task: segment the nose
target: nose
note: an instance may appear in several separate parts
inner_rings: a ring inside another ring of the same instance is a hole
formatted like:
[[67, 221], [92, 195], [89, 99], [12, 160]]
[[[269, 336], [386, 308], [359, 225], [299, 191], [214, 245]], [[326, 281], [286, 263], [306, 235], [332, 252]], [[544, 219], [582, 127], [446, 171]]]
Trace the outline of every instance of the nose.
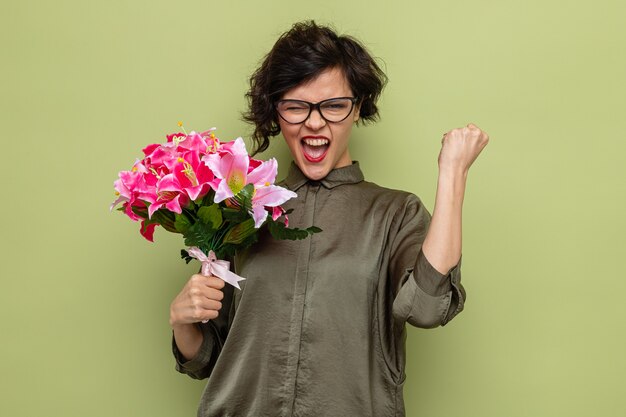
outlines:
[[314, 130], [318, 130], [324, 127], [326, 123], [326, 122], [321, 115], [318, 109], [312, 109], [312, 111], [306, 121], [305, 119], [305, 124], [309, 129]]

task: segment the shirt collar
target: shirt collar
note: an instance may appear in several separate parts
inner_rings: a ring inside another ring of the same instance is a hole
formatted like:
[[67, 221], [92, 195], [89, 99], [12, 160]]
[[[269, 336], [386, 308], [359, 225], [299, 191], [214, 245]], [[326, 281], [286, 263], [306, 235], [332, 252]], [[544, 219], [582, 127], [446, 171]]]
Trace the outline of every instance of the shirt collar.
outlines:
[[284, 181], [285, 185], [290, 189], [294, 191], [298, 189], [306, 183], [320, 183], [326, 188], [331, 189], [337, 186], [345, 184], [355, 184], [364, 180], [364, 177], [359, 165], [358, 161], [354, 161], [351, 165], [331, 170], [326, 177], [318, 181], [314, 181], [307, 178], [297, 166], [294, 162], [292, 162], [287, 176]]

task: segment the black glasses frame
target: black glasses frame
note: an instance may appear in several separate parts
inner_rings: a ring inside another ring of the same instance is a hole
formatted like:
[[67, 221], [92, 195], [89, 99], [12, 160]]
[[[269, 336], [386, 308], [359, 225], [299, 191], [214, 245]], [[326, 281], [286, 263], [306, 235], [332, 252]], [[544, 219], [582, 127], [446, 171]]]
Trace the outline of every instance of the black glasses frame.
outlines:
[[[317, 110], [321, 117], [328, 123], [339, 123], [347, 119], [352, 112], [355, 104], [359, 100], [355, 97], [335, 97], [319, 101], [321, 102], [314, 103], [302, 100], [288, 99], [278, 100], [275, 105], [278, 114], [286, 123], [291, 124], [300, 124], [306, 122], [310, 116], [313, 110]], [[321, 110], [321, 106], [325, 103], [335, 100], [339, 100], [340, 99], [349, 99], [351, 102], [351, 108], [343, 119], [336, 121], [331, 121], [326, 118]], [[290, 102], [306, 104], [309, 108], [307, 116], [300, 122], [291, 122], [285, 119], [278, 109], [279, 103]]]

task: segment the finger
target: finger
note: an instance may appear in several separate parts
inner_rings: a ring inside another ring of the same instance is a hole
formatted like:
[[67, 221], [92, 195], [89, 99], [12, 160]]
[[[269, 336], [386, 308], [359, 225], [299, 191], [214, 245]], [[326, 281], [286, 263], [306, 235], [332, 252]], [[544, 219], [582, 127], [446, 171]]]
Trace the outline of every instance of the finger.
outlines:
[[211, 275], [207, 276], [200, 274], [194, 274], [189, 281], [194, 282], [214, 288], [220, 289], [224, 287], [225, 281], [215, 276]]
[[222, 302], [218, 300], [207, 298], [209, 297], [201, 297], [190, 300], [190, 306], [196, 311], [202, 312], [205, 310], [218, 310], [222, 308]]
[[208, 276], [210, 277], [205, 277], [207, 278], [205, 282], [207, 286], [217, 289], [222, 289], [225, 285], [225, 281], [217, 277], [213, 276]]
[[222, 306], [222, 302], [215, 300], [207, 300], [203, 303], [202, 304], [202, 308], [205, 310], [210, 310], [217, 311], [221, 310]]
[[212, 320], [216, 319], [219, 315], [219, 311], [213, 310], [207, 310], [207, 311], [203, 313], [199, 316], [193, 318], [194, 322], [199, 322], [206, 323], [210, 320]]
[[195, 322], [207, 319], [211, 319], [216, 318], [218, 314], [222, 307], [222, 303], [218, 301], [205, 299], [202, 301], [197, 301], [193, 303], [190, 307], [189, 312], [189, 318], [193, 322]]
[[207, 299], [215, 300], [219, 301], [223, 300], [224, 296], [224, 293], [220, 290], [212, 288], [208, 288], [204, 295], [205, 295]]

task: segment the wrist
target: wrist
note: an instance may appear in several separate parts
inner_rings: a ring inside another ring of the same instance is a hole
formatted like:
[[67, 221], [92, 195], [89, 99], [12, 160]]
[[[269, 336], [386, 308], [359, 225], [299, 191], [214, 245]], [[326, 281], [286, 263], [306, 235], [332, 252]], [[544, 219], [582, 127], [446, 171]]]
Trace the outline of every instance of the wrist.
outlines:
[[449, 166], [439, 166], [439, 181], [450, 182], [456, 184], [465, 184], [467, 180], [468, 170], [459, 167]]
[[468, 171], [459, 168], [449, 167], [441, 168], [440, 166], [439, 171], [438, 182], [440, 186], [445, 186], [452, 189], [461, 191], [465, 191], [465, 185], [467, 182], [467, 177]]
[[170, 326], [172, 330], [176, 333], [188, 333], [201, 332], [197, 323], [171, 323]]
[[467, 172], [459, 169], [448, 168], [448, 169], [440, 169], [437, 184], [437, 191], [435, 209], [443, 207], [461, 207], [463, 203], [466, 188]]

